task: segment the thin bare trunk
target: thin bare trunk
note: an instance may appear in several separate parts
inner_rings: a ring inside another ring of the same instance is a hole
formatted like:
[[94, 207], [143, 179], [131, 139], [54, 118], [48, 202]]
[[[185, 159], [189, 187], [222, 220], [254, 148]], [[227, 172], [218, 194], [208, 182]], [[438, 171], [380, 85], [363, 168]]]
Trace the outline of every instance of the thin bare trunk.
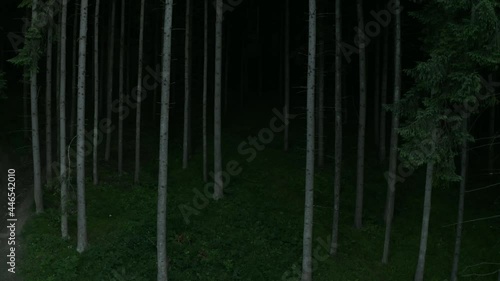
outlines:
[[141, 122], [141, 115], [142, 93], [142, 79], [143, 57], [143, 49], [144, 27], [144, 18], [145, 0], [141, 0], [140, 20], [139, 35], [139, 43], [138, 66], [138, 73], [137, 96], [136, 123], [136, 134], [135, 161], [135, 165], [134, 182], [137, 183], [139, 182], [140, 163], [140, 146]]
[[208, 1], [210, 0], [205, 0], [204, 15], [204, 49], [203, 72], [203, 179], [205, 182], [208, 181], [208, 168], [207, 145], [207, 100], [208, 84], [207, 86], [208, 78]]
[[94, 31], [94, 118], [93, 151], [93, 184], [96, 185], [98, 184], [98, 173], [97, 169], [98, 149], [98, 126], [99, 94], [99, 12], [100, 0], [96, 0], [95, 12]]
[[342, 48], [341, 44], [342, 40], [342, 31], [341, 27], [342, 21], [341, 0], [336, 0], [335, 17], [336, 17], [335, 30], [336, 51], [335, 52], [335, 157], [334, 180], [334, 204], [332, 234], [332, 240], [330, 248], [330, 254], [334, 256], [337, 254], [338, 248], [338, 238], [339, 216], [340, 195], [341, 185], [342, 149], [342, 108], [341, 104], [342, 100]]
[[77, 212], [78, 210], [77, 219], [78, 228], [77, 243], [77, 250], [80, 254], [85, 251], [87, 247], [86, 207], [85, 204], [85, 84], [86, 62], [87, 23], [88, 13], [88, 0], [81, 0], [81, 9], [79, 41], [78, 62], [78, 99], [77, 104], [78, 110], [77, 115]]
[[167, 208], [168, 158], [169, 117], [170, 96], [171, 56], [172, 20], [173, 0], [166, 0], [165, 7], [165, 11], [163, 35], [162, 70], [161, 104], [160, 131], [159, 162], [158, 190], [157, 223], [157, 281], [168, 281], [167, 275], [168, 261], [166, 245], [167, 241], [167, 224], [166, 220], [167, 214]]
[[381, 47], [381, 39], [377, 38], [375, 54], [374, 73], [374, 90], [373, 113], [374, 141], [377, 148], [380, 140], [380, 84], [380, 65], [381, 57], [380, 59]]
[[118, 173], [122, 175], [123, 167], [123, 120], [125, 117], [123, 114], [124, 90], [124, 66], [125, 46], [124, 42], [125, 38], [125, 0], [121, 0], [121, 13], [120, 36], [120, 46], [119, 69], [119, 88], [118, 121]]
[[[289, 63], [290, 59], [290, 53], [289, 49], [290, 41], [290, 0], [286, 0], [285, 17], [285, 35], [284, 58], [284, 70], [285, 74], [284, 81], [285, 85], [284, 90], [285, 88], [284, 105], [284, 115], [286, 121], [289, 117], [290, 95], [290, 67]], [[284, 151], [288, 151], [289, 147], [289, 122], [285, 122], [284, 139]]]
[[216, 27], [215, 64], [215, 80], [214, 103], [214, 199], [217, 200], [223, 198], [222, 166], [221, 136], [221, 101], [222, 59], [222, 30], [223, 4], [222, 0], [216, 0]]
[[189, 149], [189, 142], [188, 138], [189, 138], [190, 110], [191, 80], [190, 82], [191, 59], [190, 55], [191, 49], [191, 0], [186, 0], [185, 36], [184, 71], [184, 118], [183, 147], [183, 161], [182, 168], [185, 169], [188, 167]]
[[[34, 183], [34, 197], [36, 209], [37, 214], [44, 212], [43, 199], [43, 195], [41, 183], [41, 168], [40, 157], [39, 134], [38, 109], [37, 74], [37, 66], [38, 62], [36, 62], [34, 66], [31, 67], [30, 72], [30, 92], [31, 116], [32, 138], [33, 169]], [[32, 15], [33, 21], [32, 25], [36, 25], [35, 21], [37, 18], [37, 9], [38, 1], [34, 0], [32, 8]]]
[[314, 192], [315, 139], [315, 102], [316, 54], [316, 5], [316, 0], [309, 0], [309, 39], [308, 46], [309, 50], [308, 55], [307, 97], [307, 139], [306, 162], [305, 189], [304, 225], [303, 237], [302, 281], [312, 281], [312, 249], [313, 227]]
[[324, 67], [325, 69], [324, 62], [325, 57], [324, 54], [324, 42], [322, 39], [319, 44], [319, 48], [318, 77], [318, 167], [321, 168], [324, 166], [324, 144], [325, 140], [324, 131]]
[[387, 29], [384, 34], [384, 42], [382, 62], [383, 66], [382, 65], [381, 97], [379, 107], [380, 105], [380, 114], [379, 137], [380, 137], [379, 144], [379, 161], [381, 162], [385, 161], [386, 157], [386, 123], [387, 125], [386, 119], [387, 113], [384, 107], [387, 102], [388, 76], [388, 63], [389, 59], [388, 55], [389, 43], [388, 36], [389, 32]]
[[[398, 138], [399, 118], [398, 114], [393, 114], [392, 119], [389, 162], [389, 170], [387, 176], [388, 187], [387, 191], [386, 208], [385, 216], [386, 226], [382, 263], [386, 264], [388, 262], [389, 254], [392, 223], [394, 208], [396, 177], [398, 142]], [[401, 23], [400, 14], [399, 12], [394, 16], [396, 17], [395, 26], [395, 69], [394, 94], [393, 103], [396, 104], [399, 102], [401, 94]], [[399, 11], [400, 7], [400, 1], [396, 0], [395, 6]]]
[[66, 139], [66, 61], [67, 24], [67, 4], [68, 0], [63, 0], [61, 17], [60, 60], [60, 74], [59, 113], [59, 151], [60, 173], [59, 177], [61, 188], [61, 233], [63, 239], [69, 239], [68, 230], [68, 225], [67, 202], [68, 195], [67, 188], [67, 176]]
[[[108, 62], [107, 95], [107, 100], [106, 117], [110, 128], [112, 124], [112, 104], [113, 82], [114, 50], [114, 38], [116, 6], [116, 0], [112, 0], [112, 4], [110, 21], [109, 28], [109, 35], [108, 58]], [[110, 157], [111, 143], [111, 129], [107, 129], [106, 132], [106, 142], [105, 157], [105, 161], [109, 161]]]
[[[450, 281], [458, 281], [458, 269], [459, 265], [460, 255], [462, 236], [464, 209], [465, 193], [467, 178], [467, 141], [464, 140], [462, 144], [461, 151], [461, 178], [459, 194], [458, 210], [457, 221], [457, 225], [455, 243], [453, 262]], [[467, 120], [463, 120], [463, 125], [464, 133], [467, 133]]]
[[46, 182], [50, 182], [52, 175], [51, 175], [52, 153], [52, 52], [53, 30], [51, 26], [48, 29], [47, 39], [46, 78], [46, 111], [45, 109], [46, 117], [46, 178]]
[[76, 128], [76, 123], [77, 97], [77, 63], [78, 57], [77, 59], [78, 29], [78, 18], [79, 14], [78, 9], [78, 3], [79, 2], [75, 1], [75, 9], [73, 25], [73, 45], [72, 62], [73, 66], [72, 71], [72, 98], [71, 102], [72, 102], [71, 106], [70, 135], [70, 139], [74, 137], [74, 133]]
[[357, 3], [358, 25], [359, 34], [358, 35], [361, 41], [362, 41], [359, 52], [359, 89], [360, 95], [359, 108], [358, 133], [357, 166], [356, 196], [355, 219], [355, 228], [360, 229], [362, 226], [363, 200], [364, 186], [364, 168], [365, 142], [366, 120], [366, 65], [365, 50], [366, 46], [364, 41], [365, 39], [364, 31], [363, 0], [358, 0]]
[[414, 280], [417, 281], [424, 281], [424, 274], [426, 255], [428, 235], [430, 217], [431, 207], [431, 201], [433, 180], [434, 164], [431, 159], [431, 162], [427, 163], [426, 180], [424, 201], [422, 226], [419, 253], [418, 262]]

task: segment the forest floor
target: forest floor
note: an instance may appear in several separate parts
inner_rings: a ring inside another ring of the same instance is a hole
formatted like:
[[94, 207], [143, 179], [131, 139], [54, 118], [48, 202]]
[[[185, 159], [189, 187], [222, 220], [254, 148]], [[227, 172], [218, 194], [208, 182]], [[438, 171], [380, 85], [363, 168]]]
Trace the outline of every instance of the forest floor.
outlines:
[[[181, 168], [181, 135], [171, 133], [168, 192], [168, 231], [169, 280], [195, 281], [272, 280], [299, 280], [302, 250], [305, 143], [302, 119], [292, 124], [292, 135], [303, 137], [292, 139], [290, 152], [283, 152], [281, 134], [277, 134], [261, 151], [256, 151], [255, 158], [248, 162], [250, 154], [238, 154], [238, 146], [268, 126], [271, 114], [261, 113], [257, 119], [248, 120], [235, 118], [225, 123], [223, 140], [224, 162], [237, 161], [241, 170], [237, 176], [230, 177], [224, 200], [216, 202], [203, 196], [205, 185], [202, 179], [202, 161], [199, 137], [195, 138], [194, 151], [187, 170]], [[116, 172], [116, 163], [99, 161], [100, 185], [94, 186], [88, 178], [86, 195], [89, 249], [82, 256], [76, 252], [76, 210], [74, 200], [70, 207], [70, 241], [60, 240], [59, 203], [59, 191], [57, 187], [46, 188], [45, 199], [46, 213], [30, 220], [26, 226], [22, 236], [28, 248], [22, 271], [25, 281], [100, 281], [156, 280], [156, 211], [158, 152], [157, 133], [143, 134], [141, 184], [133, 185], [133, 153], [125, 153], [125, 173], [119, 177]], [[332, 145], [327, 143], [327, 162], [324, 168], [316, 170], [315, 183], [314, 257], [314, 281], [397, 281], [412, 280], [418, 256], [424, 187], [421, 170], [398, 186], [392, 235], [390, 263], [384, 266], [381, 262], [385, 225], [383, 219], [386, 184], [383, 174], [385, 165], [379, 164], [374, 153], [367, 152], [364, 220], [362, 230], [354, 230], [355, 170], [356, 141], [351, 136], [356, 134], [346, 131], [342, 179], [339, 254], [333, 259], [326, 254], [331, 236], [333, 191]], [[426, 281], [442, 281], [448, 279], [451, 268], [455, 234], [456, 215], [458, 195], [457, 184], [447, 186], [436, 186], [434, 190], [426, 269]], [[496, 280], [500, 251], [500, 225], [497, 220], [485, 220], [465, 224], [464, 228], [460, 269], [461, 280]], [[466, 198], [465, 220], [496, 215], [500, 212], [500, 199], [497, 191], [488, 189]], [[125, 132], [125, 151], [133, 151], [134, 143], [133, 132]], [[499, 179], [484, 179], [472, 174], [470, 180], [474, 186], [480, 186]], [[494, 274], [481, 277], [477, 275], [489, 272]], [[86, 175], [92, 175], [90, 165]], [[330, 131], [326, 138], [333, 140]]]

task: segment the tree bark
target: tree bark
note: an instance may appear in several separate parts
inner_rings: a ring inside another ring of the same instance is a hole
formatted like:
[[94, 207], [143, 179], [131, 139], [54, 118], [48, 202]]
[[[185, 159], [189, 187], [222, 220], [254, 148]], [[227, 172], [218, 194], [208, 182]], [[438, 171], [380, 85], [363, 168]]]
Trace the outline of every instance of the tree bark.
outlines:
[[[108, 61], [107, 96], [107, 100], [106, 117], [110, 128], [112, 124], [112, 100], [113, 86], [113, 82], [114, 50], [114, 38], [116, 6], [116, 0], [112, 0], [112, 4], [110, 21], [109, 26], [109, 36], [108, 57]], [[105, 157], [105, 161], [109, 161], [110, 157], [111, 143], [111, 129], [107, 129], [106, 132], [106, 142]]]
[[60, 74], [59, 113], [59, 147], [60, 155], [59, 153], [60, 171], [59, 178], [61, 186], [61, 233], [63, 239], [69, 239], [68, 230], [67, 198], [68, 197], [67, 188], [67, 176], [66, 139], [66, 76], [67, 78], [66, 70], [67, 20], [67, 4], [68, 0], [63, 0], [62, 4], [60, 50]]
[[[388, 261], [390, 245], [390, 239], [391, 235], [394, 206], [396, 178], [397, 160], [398, 140], [399, 117], [398, 114], [392, 114], [392, 122], [390, 144], [389, 167], [387, 178], [388, 184], [385, 217], [386, 225], [382, 263], [386, 264]], [[395, 16], [395, 70], [394, 93], [393, 103], [396, 104], [399, 102], [401, 94], [401, 26], [400, 13], [398, 12]], [[395, 6], [399, 11], [400, 7], [400, 0], [395, 0]], [[384, 95], [384, 91], [382, 89], [382, 95]], [[382, 137], [382, 128], [380, 133]]]
[[210, 0], [205, 0], [204, 3], [205, 7], [204, 8], [204, 48], [203, 71], [203, 179], [206, 183], [208, 180], [208, 168], [207, 145], [207, 105], [208, 83], [208, 1]]
[[324, 58], [325, 60], [324, 51], [324, 41], [321, 39], [319, 43], [319, 54], [318, 59], [319, 57], [318, 68], [318, 167], [321, 168], [324, 166], [324, 143], [325, 139], [324, 132], [324, 67]]
[[308, 55], [307, 97], [307, 140], [306, 163], [305, 186], [305, 198], [304, 219], [303, 242], [302, 276], [301, 281], [312, 281], [312, 249], [313, 227], [314, 192], [315, 139], [315, 103], [316, 53], [316, 23], [317, 19], [316, 0], [309, 0], [309, 37], [308, 46], [309, 50]]
[[335, 60], [335, 157], [334, 180], [334, 199], [332, 235], [332, 240], [330, 248], [330, 254], [334, 256], [337, 254], [338, 248], [338, 238], [339, 216], [340, 195], [341, 185], [342, 150], [342, 108], [341, 104], [342, 100], [342, 48], [341, 44], [342, 40], [342, 29], [341, 25], [342, 23], [341, 0], [336, 0], [335, 17], [335, 39], [336, 43]]
[[120, 36], [120, 46], [119, 69], [119, 92], [118, 131], [118, 173], [121, 175], [123, 171], [123, 120], [125, 117], [123, 114], [124, 90], [124, 66], [125, 46], [124, 42], [125, 38], [125, 0], [121, 0], [121, 13]]
[[[38, 93], [37, 89], [38, 85], [37, 80], [37, 68], [38, 62], [35, 62], [35, 66], [32, 66], [30, 70], [30, 95], [32, 136], [33, 171], [34, 181], [34, 196], [36, 211], [37, 215], [44, 212], [43, 199], [43, 193], [41, 183], [41, 170], [40, 157], [39, 134], [38, 109]], [[34, 0], [32, 8], [32, 26], [35, 26], [37, 19], [37, 9], [38, 1]]]
[[45, 109], [46, 117], [46, 179], [47, 184], [51, 181], [52, 173], [51, 175], [52, 157], [52, 52], [53, 30], [51, 26], [48, 29], [47, 39], [46, 76], [46, 111]]
[[[284, 115], [286, 121], [289, 117], [290, 95], [290, 68], [289, 64], [290, 58], [290, 52], [289, 48], [290, 42], [290, 0], [286, 0], [285, 17], [285, 35], [284, 58], [284, 76], [285, 74], [284, 81], [285, 85], [284, 89], [285, 93], [284, 102]], [[289, 147], [289, 122], [285, 122], [284, 139], [284, 151], [288, 151]]]
[[142, 94], [142, 80], [143, 58], [143, 49], [144, 27], [144, 18], [145, 0], [141, 0], [140, 20], [139, 35], [139, 43], [138, 66], [138, 73], [137, 96], [136, 123], [136, 136], [135, 143], [136, 141], [135, 154], [135, 165], [134, 182], [137, 183], [139, 182], [140, 165], [140, 146], [141, 122], [141, 116]]
[[75, 11], [73, 23], [73, 42], [72, 49], [73, 47], [72, 60], [73, 65], [72, 72], [72, 101], [71, 107], [70, 134], [69, 136], [71, 140], [75, 135], [74, 133], [76, 128], [76, 123], [75, 123], [77, 107], [77, 48], [79, 40], [78, 35], [78, 5], [76, 0], [75, 3]]
[[191, 0], [186, 0], [185, 36], [184, 71], [184, 115], [183, 154], [183, 161], [182, 168], [185, 169], [188, 167], [189, 149], [189, 136], [190, 114], [191, 116], [190, 107], [191, 83], [190, 79], [191, 65], [191, 59], [190, 55], [191, 51]]
[[[462, 144], [461, 151], [461, 178], [459, 194], [458, 210], [457, 221], [455, 244], [453, 262], [450, 281], [458, 281], [458, 269], [459, 265], [460, 255], [462, 236], [464, 209], [465, 193], [467, 178], [467, 142], [465, 139]], [[464, 133], [467, 133], [467, 120], [463, 120], [463, 125]]]
[[380, 76], [381, 46], [381, 39], [377, 38], [375, 54], [374, 73], [374, 90], [373, 113], [374, 141], [377, 148], [380, 140], [380, 105], [381, 107], [380, 98], [380, 80], [381, 74]]
[[98, 149], [98, 128], [99, 94], [99, 12], [100, 0], [96, 0], [95, 12], [94, 31], [94, 118], [93, 151], [93, 184], [96, 185], [98, 184], [98, 173], [97, 169]]
[[426, 256], [427, 245], [429, 225], [431, 206], [432, 187], [434, 167], [434, 162], [431, 160], [427, 165], [425, 191], [423, 213], [423, 217], [420, 244], [418, 262], [414, 280], [417, 281], [424, 281], [424, 272]]
[[222, 166], [221, 139], [221, 81], [222, 75], [221, 71], [222, 65], [222, 28], [223, 6], [222, 0], [216, 0], [216, 27], [215, 64], [215, 82], [214, 105], [214, 199], [217, 200], [223, 198]]
[[84, 252], [87, 247], [86, 211], [85, 202], [85, 84], [86, 62], [87, 23], [88, 13], [88, 0], [81, 0], [80, 25], [78, 67], [78, 95], [77, 108], [78, 106], [77, 117], [77, 209], [78, 213], [77, 218], [78, 229], [77, 250], [80, 253]]
[[366, 64], [365, 51], [366, 47], [365, 42], [364, 27], [363, 4], [362, 0], [358, 0], [357, 3], [358, 25], [359, 34], [358, 35], [363, 42], [360, 47], [359, 58], [359, 81], [360, 79], [359, 88], [360, 93], [359, 110], [358, 140], [357, 161], [357, 171], [356, 194], [355, 221], [355, 228], [360, 229], [362, 226], [363, 198], [364, 188], [364, 172], [365, 142], [366, 120]]
[[161, 103], [159, 161], [158, 192], [157, 229], [157, 281], [168, 281], [167, 275], [168, 261], [166, 246], [167, 240], [166, 232], [167, 228], [166, 216], [167, 214], [167, 208], [168, 158], [169, 117], [170, 96], [171, 56], [172, 20], [173, 0], [166, 0], [165, 7], [165, 12], [163, 34], [162, 72]]

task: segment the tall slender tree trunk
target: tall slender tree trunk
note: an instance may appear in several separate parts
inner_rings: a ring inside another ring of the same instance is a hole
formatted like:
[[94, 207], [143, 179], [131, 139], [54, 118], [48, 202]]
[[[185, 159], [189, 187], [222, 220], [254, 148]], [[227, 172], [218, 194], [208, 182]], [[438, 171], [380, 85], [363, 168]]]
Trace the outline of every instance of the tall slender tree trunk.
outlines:
[[362, 226], [363, 200], [364, 186], [364, 168], [365, 146], [366, 116], [366, 64], [365, 51], [366, 47], [365, 42], [364, 27], [363, 4], [362, 0], [357, 0], [358, 28], [359, 31], [358, 36], [362, 41], [359, 54], [359, 83], [360, 99], [359, 103], [358, 138], [357, 161], [357, 170], [356, 193], [355, 222], [355, 228], [360, 229]]
[[77, 242], [77, 250], [80, 254], [85, 251], [87, 247], [86, 211], [85, 200], [85, 84], [86, 62], [87, 25], [88, 11], [88, 0], [81, 0], [80, 34], [79, 38], [78, 65], [78, 100], [77, 104], [78, 110], [77, 115], [77, 209], [78, 213], [77, 218], [78, 229]]
[[[56, 74], [56, 99], [55, 103], [56, 107], [56, 120], [60, 120], [60, 115], [59, 102], [61, 90], [60, 87], [60, 79], [61, 75], [60, 71], [61, 61], [61, 44], [57, 43], [57, 51]], [[55, 128], [56, 128], [57, 140], [56, 145], [57, 143], [56, 150], [56, 159], [60, 159], [60, 142], [59, 144], [60, 138], [60, 129], [58, 121], [56, 121]], [[60, 14], [59, 12], [59, 25], [56, 31], [56, 36], [61, 36], [62, 15], [62, 11]], [[60, 175], [55, 175], [58, 176]]]
[[45, 109], [46, 117], [46, 178], [46, 182], [50, 182], [52, 176], [51, 172], [52, 160], [52, 52], [53, 30], [51, 26], [48, 29], [47, 39], [46, 76], [46, 111]]
[[388, 63], [389, 59], [388, 55], [389, 43], [389, 30], [385, 30], [384, 35], [384, 41], [382, 63], [382, 70], [381, 91], [380, 104], [377, 106], [380, 106], [380, 114], [379, 137], [380, 139], [378, 143], [379, 145], [379, 161], [381, 162], [385, 161], [386, 157], [386, 123], [387, 125], [386, 119], [387, 113], [384, 107], [387, 102], [388, 76]]
[[424, 281], [424, 272], [425, 266], [427, 245], [429, 225], [431, 208], [431, 201], [433, 178], [434, 166], [434, 162], [430, 161], [432, 162], [427, 163], [426, 180], [424, 201], [422, 226], [418, 262], [414, 280], [417, 281]]
[[[384, 244], [382, 263], [386, 264], [388, 262], [390, 245], [390, 241], [394, 208], [397, 160], [398, 140], [399, 117], [398, 114], [392, 114], [392, 123], [390, 143], [389, 168], [387, 176], [388, 187], [387, 192], [386, 207], [385, 218], [386, 224]], [[399, 102], [401, 94], [401, 26], [400, 11], [395, 16], [395, 69], [394, 92], [393, 104], [397, 104]], [[396, 9], [400, 10], [400, 1], [396, 0], [395, 5]], [[381, 95], [385, 95], [383, 91]], [[382, 129], [380, 133], [382, 134]]]
[[[461, 178], [459, 194], [458, 210], [457, 221], [457, 225], [455, 243], [453, 262], [450, 281], [458, 281], [458, 269], [459, 265], [460, 255], [462, 236], [464, 209], [465, 193], [467, 178], [467, 141], [464, 140], [462, 144], [461, 151]], [[467, 120], [464, 120], [463, 123], [464, 133], [467, 133]]]
[[[41, 183], [41, 171], [40, 156], [39, 133], [38, 110], [37, 72], [37, 68], [38, 62], [35, 62], [35, 65], [31, 67], [30, 72], [30, 89], [31, 111], [32, 140], [32, 144], [34, 185], [34, 197], [36, 209], [36, 213], [39, 214], [44, 212], [43, 199], [43, 193]], [[36, 26], [34, 25], [37, 24], [37, 11], [38, 1], [34, 0], [32, 8], [32, 26]]]
[[[496, 113], [495, 112], [496, 107], [494, 104], [490, 109], [489, 134], [491, 138], [495, 136], [495, 117]], [[493, 140], [489, 147], [489, 153], [488, 151], [489, 156], [488, 163], [488, 169], [490, 173], [492, 173], [494, 169], [495, 150], [494, 147], [494, 142]]]
[[319, 57], [318, 68], [318, 167], [321, 168], [324, 166], [324, 144], [325, 140], [324, 131], [324, 67], [325, 69], [324, 62], [325, 57], [324, 54], [324, 41], [321, 39], [319, 43], [319, 54], [318, 59]]
[[72, 60], [73, 65], [72, 72], [72, 102], [71, 107], [70, 136], [69, 136], [71, 140], [75, 135], [74, 133], [76, 128], [76, 123], [77, 99], [77, 59], [78, 61], [77, 54], [77, 45], [79, 41], [78, 34], [78, 18], [79, 14], [78, 9], [78, 1], [75, 1], [75, 8], [73, 26], [73, 42], [72, 49], [73, 47]]
[[141, 0], [140, 20], [139, 35], [139, 43], [138, 66], [138, 73], [137, 96], [136, 123], [136, 136], [135, 143], [136, 141], [135, 154], [135, 165], [134, 182], [137, 183], [139, 182], [140, 165], [140, 146], [141, 122], [141, 116], [142, 94], [142, 80], [143, 58], [143, 49], [144, 27], [144, 18], [145, 0]]
[[[285, 17], [285, 35], [284, 58], [284, 84], [285, 82], [284, 89], [285, 93], [284, 94], [284, 115], [286, 121], [289, 117], [290, 95], [290, 63], [289, 65], [290, 57], [290, 52], [289, 48], [290, 42], [290, 0], [286, 0]], [[288, 151], [289, 147], [289, 122], [285, 122], [284, 139], [284, 151]]]
[[120, 35], [120, 46], [119, 69], [119, 95], [118, 128], [118, 170], [119, 174], [122, 174], [123, 168], [123, 120], [125, 117], [123, 114], [124, 90], [124, 67], [125, 45], [124, 43], [125, 39], [125, 0], [121, 0], [121, 12]]
[[309, 0], [309, 21], [308, 62], [307, 89], [307, 139], [306, 162], [305, 187], [304, 227], [303, 234], [303, 248], [302, 271], [301, 281], [312, 281], [312, 249], [313, 227], [314, 192], [315, 138], [315, 105], [316, 51], [316, 21], [317, 19], [316, 0]]
[[204, 48], [203, 71], [203, 179], [205, 182], [208, 181], [208, 167], [207, 144], [207, 105], [208, 83], [208, 0], [204, 0]]
[[96, 185], [98, 184], [98, 172], [97, 168], [98, 150], [98, 135], [99, 97], [99, 12], [100, 0], [96, 0], [95, 7], [94, 33], [94, 115], [93, 154], [93, 184]]
[[374, 142], [377, 148], [380, 140], [380, 81], [380, 65], [381, 57], [380, 59], [381, 51], [381, 40], [377, 37], [376, 44], [375, 56], [374, 69], [374, 89], [373, 112], [373, 118], [374, 138]]
[[335, 157], [334, 180], [334, 204], [332, 234], [332, 240], [330, 248], [330, 254], [334, 256], [337, 254], [338, 248], [338, 238], [339, 216], [340, 195], [341, 183], [342, 147], [342, 108], [341, 104], [342, 100], [342, 48], [341, 44], [342, 40], [342, 31], [341, 27], [342, 21], [341, 0], [336, 0], [335, 17], [335, 41], [336, 46], [335, 57]]
[[60, 170], [59, 179], [61, 187], [61, 233], [63, 239], [69, 239], [68, 230], [68, 225], [67, 202], [68, 195], [67, 190], [67, 169], [66, 146], [66, 67], [66, 57], [67, 25], [67, 4], [68, 0], [63, 0], [62, 4], [61, 21], [60, 50], [60, 74], [59, 113], [59, 147], [60, 155], [59, 153]]
[[222, 30], [223, 8], [223, 4], [222, 0], [216, 0], [216, 27], [215, 64], [215, 80], [214, 103], [214, 183], [214, 199], [217, 200], [223, 198], [222, 166], [221, 136], [221, 101], [222, 59]]
[[186, 0], [185, 36], [185, 40], [184, 75], [184, 117], [183, 152], [183, 163], [182, 168], [185, 169], [188, 167], [189, 150], [188, 145], [189, 147], [189, 134], [190, 114], [191, 116], [190, 109], [191, 81], [190, 73], [191, 69], [191, 59], [190, 55], [191, 51], [191, 0]]
[[166, 220], [167, 214], [167, 208], [168, 153], [169, 121], [170, 92], [171, 60], [172, 17], [173, 4], [173, 0], [166, 0], [165, 7], [165, 12], [163, 34], [162, 68], [161, 106], [160, 129], [159, 164], [158, 189], [157, 232], [157, 281], [168, 281], [167, 275], [168, 261], [166, 246], [167, 240], [166, 232], [167, 230], [167, 224]]
[[[108, 52], [108, 62], [107, 95], [107, 101], [106, 116], [109, 126], [108, 128], [111, 128], [112, 122], [112, 105], [113, 81], [114, 51], [114, 41], [116, 6], [116, 0], [112, 0], [111, 14], [109, 26], [109, 41]], [[107, 128], [106, 132], [106, 139], [105, 160], [109, 161], [110, 157], [111, 143], [111, 136], [112, 130]]]

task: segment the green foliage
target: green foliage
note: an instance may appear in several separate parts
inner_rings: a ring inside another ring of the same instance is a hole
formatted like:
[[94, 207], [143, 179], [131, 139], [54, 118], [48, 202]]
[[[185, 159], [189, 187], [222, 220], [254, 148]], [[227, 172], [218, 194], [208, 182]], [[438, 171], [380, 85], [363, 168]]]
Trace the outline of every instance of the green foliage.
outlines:
[[[483, 75], [496, 71], [500, 63], [499, 40], [499, 16], [495, 10], [498, 5], [496, 1], [490, 0], [471, 1], [461, 0], [437, 0], [428, 2], [423, 10], [412, 15], [425, 26], [423, 42], [425, 51], [428, 56], [427, 60], [420, 62], [412, 69], [406, 71], [415, 81], [415, 85], [404, 95], [396, 110], [402, 116], [403, 124], [399, 131], [404, 141], [401, 151], [402, 158], [413, 166], [419, 166], [429, 161], [436, 161], [438, 170], [438, 178], [447, 181], [460, 179], [455, 175], [454, 159], [460, 146], [463, 141], [471, 141], [472, 137], [463, 131], [463, 122], [471, 116], [491, 104], [494, 98], [483, 83]], [[425, 153], [420, 153], [422, 145], [429, 148]]]

